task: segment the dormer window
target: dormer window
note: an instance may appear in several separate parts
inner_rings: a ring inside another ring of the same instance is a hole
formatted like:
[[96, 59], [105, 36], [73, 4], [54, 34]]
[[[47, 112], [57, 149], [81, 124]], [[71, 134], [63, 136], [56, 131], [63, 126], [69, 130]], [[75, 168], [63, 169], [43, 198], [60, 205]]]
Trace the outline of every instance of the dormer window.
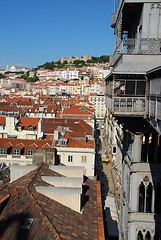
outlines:
[[67, 142], [67, 139], [63, 138], [62, 137], [59, 141], [59, 145], [62, 146], [66, 146]]
[[34, 131], [34, 126], [30, 126], [32, 125], [28, 126], [28, 131]]
[[13, 155], [18, 155], [19, 157], [20, 153], [20, 149], [19, 148], [15, 148], [13, 151]]
[[82, 112], [86, 112], [86, 111], [85, 107], [81, 107], [80, 110]]
[[4, 125], [0, 124], [0, 130], [4, 130]]
[[61, 141], [61, 145], [63, 146], [66, 146], [66, 141]]
[[0, 148], [0, 154], [2, 155], [6, 154], [6, 148]]
[[27, 149], [27, 155], [32, 156], [33, 154], [33, 149]]

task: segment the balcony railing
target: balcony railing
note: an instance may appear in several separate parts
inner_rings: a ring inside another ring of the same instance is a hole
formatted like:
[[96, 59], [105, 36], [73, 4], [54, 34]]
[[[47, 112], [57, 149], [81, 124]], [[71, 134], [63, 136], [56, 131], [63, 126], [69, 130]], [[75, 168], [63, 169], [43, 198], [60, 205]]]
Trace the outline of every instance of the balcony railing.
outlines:
[[21, 155], [12, 155], [12, 158], [21, 158]]
[[113, 97], [113, 105], [111, 110], [112, 110], [114, 114], [119, 115], [127, 115], [131, 114], [132, 115], [143, 116], [145, 113], [145, 97]]
[[154, 118], [157, 119], [161, 120], [161, 96], [158, 97], [157, 95], [157, 97], [153, 96], [152, 95], [149, 99], [149, 115]]
[[7, 158], [7, 154], [0, 154], [0, 158]]
[[122, 54], [127, 55], [141, 54], [142, 55], [160, 55], [161, 53], [161, 40], [159, 39], [138, 39], [127, 38], [120, 40], [117, 44], [117, 46], [113, 56], [110, 57], [110, 64], [113, 65]]

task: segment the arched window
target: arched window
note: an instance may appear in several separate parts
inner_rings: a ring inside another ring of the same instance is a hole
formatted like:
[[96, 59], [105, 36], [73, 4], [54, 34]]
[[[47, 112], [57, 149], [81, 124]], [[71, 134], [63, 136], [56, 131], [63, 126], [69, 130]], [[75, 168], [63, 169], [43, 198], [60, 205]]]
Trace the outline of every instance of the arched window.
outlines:
[[[153, 188], [151, 183], [150, 181], [148, 185], [147, 186], [147, 182], [144, 184], [142, 181], [139, 187], [139, 212], [152, 212], [152, 196]], [[147, 181], [148, 179], [147, 175], [144, 179]]]
[[144, 212], [144, 208], [145, 196], [145, 187], [142, 181], [139, 187], [139, 212]]
[[137, 240], [143, 240], [143, 235], [141, 231], [139, 231], [137, 235]]
[[151, 235], [149, 231], [148, 231], [145, 236], [145, 240], [150, 240], [151, 239]]
[[152, 212], [152, 186], [151, 182], [150, 182], [147, 188], [146, 193], [146, 212]]

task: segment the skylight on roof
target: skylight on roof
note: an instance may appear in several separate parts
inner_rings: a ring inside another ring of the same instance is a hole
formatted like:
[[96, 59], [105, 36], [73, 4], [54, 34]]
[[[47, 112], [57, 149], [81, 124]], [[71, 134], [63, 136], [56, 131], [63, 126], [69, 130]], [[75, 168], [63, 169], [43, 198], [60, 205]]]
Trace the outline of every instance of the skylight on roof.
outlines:
[[30, 229], [31, 226], [33, 222], [33, 219], [29, 218], [26, 218], [26, 219], [22, 226], [20, 227], [23, 229], [28, 229], [26, 230]]

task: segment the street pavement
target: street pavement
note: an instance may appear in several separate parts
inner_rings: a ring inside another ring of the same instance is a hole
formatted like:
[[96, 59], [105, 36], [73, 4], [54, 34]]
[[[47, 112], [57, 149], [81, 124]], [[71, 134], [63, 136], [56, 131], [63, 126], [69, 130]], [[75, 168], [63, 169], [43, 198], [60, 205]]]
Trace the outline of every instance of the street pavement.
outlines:
[[[102, 196], [104, 209], [105, 221], [104, 220], [105, 226], [105, 231], [106, 239], [118, 239], [118, 222], [119, 202], [119, 197], [118, 180], [117, 176], [116, 171], [113, 167], [112, 161], [108, 162], [110, 163], [99, 163], [102, 165], [100, 177]], [[106, 151], [108, 151], [107, 152], [110, 158], [109, 150], [107, 145], [102, 136], [101, 139], [101, 148], [99, 152], [100, 155]]]

